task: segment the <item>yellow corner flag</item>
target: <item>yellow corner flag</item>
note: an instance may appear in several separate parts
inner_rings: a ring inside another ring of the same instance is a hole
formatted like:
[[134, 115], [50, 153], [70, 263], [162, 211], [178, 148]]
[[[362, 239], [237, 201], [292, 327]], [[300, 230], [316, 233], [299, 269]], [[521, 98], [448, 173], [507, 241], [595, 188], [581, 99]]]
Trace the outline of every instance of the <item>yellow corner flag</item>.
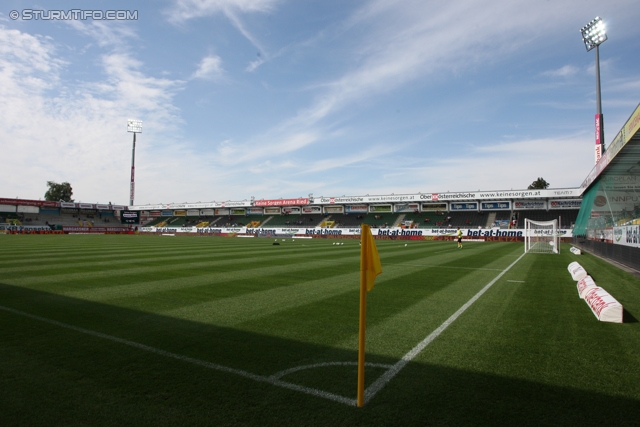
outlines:
[[366, 290], [369, 291], [373, 288], [376, 276], [382, 273], [382, 269], [380, 260], [376, 245], [369, 226], [370, 225], [362, 224], [361, 235], [361, 255], [360, 259], [361, 277], [361, 286], [366, 284]]
[[375, 279], [382, 271], [381, 263], [375, 242], [369, 226], [362, 223], [361, 230], [361, 246], [360, 269], [360, 302], [358, 364], [357, 406], [361, 408], [364, 404], [364, 369], [365, 347], [366, 311], [366, 293], [372, 289], [374, 285]]

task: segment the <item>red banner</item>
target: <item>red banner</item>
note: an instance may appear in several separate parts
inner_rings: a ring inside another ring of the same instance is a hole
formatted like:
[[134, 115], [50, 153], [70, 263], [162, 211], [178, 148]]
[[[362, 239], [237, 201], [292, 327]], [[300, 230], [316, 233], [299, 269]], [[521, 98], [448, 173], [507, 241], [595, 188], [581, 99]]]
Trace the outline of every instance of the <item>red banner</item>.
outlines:
[[119, 233], [126, 232], [130, 229], [127, 227], [92, 227], [70, 226], [63, 226], [63, 231], [66, 233], [112, 233], [114, 232]]
[[290, 199], [268, 200], [256, 200], [254, 203], [255, 206], [300, 206], [309, 204], [309, 198], [298, 198], [296, 199]]
[[7, 205], [31, 206], [50, 207], [57, 207], [59, 202], [47, 201], [34, 200], [18, 199], [12, 199], [0, 198], [0, 204]]

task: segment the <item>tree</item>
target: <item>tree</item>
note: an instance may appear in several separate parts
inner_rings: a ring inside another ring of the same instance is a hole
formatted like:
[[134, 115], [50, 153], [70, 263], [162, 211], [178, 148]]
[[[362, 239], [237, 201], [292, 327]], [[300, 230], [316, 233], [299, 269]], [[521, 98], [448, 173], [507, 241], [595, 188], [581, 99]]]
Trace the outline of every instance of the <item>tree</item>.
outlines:
[[71, 197], [73, 193], [72, 187], [68, 182], [64, 182], [59, 184], [55, 182], [51, 181], [47, 181], [48, 189], [44, 196], [46, 201], [57, 201], [72, 202], [74, 201]]
[[528, 186], [528, 189], [547, 189], [550, 185], [547, 181], [540, 177], [538, 179], [534, 181], [531, 185]]

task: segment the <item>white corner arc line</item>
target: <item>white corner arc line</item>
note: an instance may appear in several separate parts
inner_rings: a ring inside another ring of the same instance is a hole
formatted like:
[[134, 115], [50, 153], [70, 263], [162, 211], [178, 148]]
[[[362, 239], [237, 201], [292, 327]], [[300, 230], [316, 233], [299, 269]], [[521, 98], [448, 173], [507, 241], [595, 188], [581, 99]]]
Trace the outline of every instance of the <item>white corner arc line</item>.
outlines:
[[75, 326], [61, 322], [0, 305], [0, 309], [15, 314], [74, 331], [99, 338], [122, 344], [155, 354], [193, 364], [214, 370], [220, 371], [237, 375], [250, 379], [301, 392], [345, 404], [351, 406], [357, 406], [357, 400], [344, 397], [336, 394], [283, 381], [277, 378], [268, 377], [229, 367], [178, 354], [170, 352], [142, 344], [99, 332]]
[[[356, 366], [359, 364], [356, 362], [324, 362], [315, 364], [299, 366], [278, 372], [268, 377], [268, 378], [273, 379], [279, 379], [285, 376], [302, 370], [319, 368], [323, 367], [334, 366]], [[389, 364], [373, 363], [366, 362], [365, 366], [370, 367], [374, 367], [381, 368], [390, 369], [394, 366]]]
[[495, 283], [521, 259], [526, 254], [521, 254], [515, 261], [506, 268], [497, 276], [477, 293], [436, 329], [407, 353], [391, 368], [369, 386], [365, 391], [365, 403], [369, 401], [394, 377], [413, 359], [422, 351], [436, 338], [445, 330], [467, 309], [477, 300]]

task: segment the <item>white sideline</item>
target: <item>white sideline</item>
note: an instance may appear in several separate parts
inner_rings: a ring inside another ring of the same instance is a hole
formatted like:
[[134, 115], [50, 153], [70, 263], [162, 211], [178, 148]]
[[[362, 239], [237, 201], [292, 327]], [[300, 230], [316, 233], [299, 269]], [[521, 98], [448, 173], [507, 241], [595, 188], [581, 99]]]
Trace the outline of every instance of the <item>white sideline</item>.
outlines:
[[[92, 330], [86, 329], [0, 305], [1, 310], [81, 333], [122, 344], [155, 354], [205, 367], [211, 369], [238, 375], [250, 379], [324, 398], [351, 406], [357, 406], [357, 400], [344, 397], [336, 394], [283, 381], [280, 378], [291, 373], [306, 369], [318, 367], [343, 365], [349, 366], [358, 364], [354, 362], [330, 362], [296, 367], [279, 372], [270, 376], [264, 376], [233, 368], [174, 353]], [[366, 366], [389, 369], [365, 390], [365, 403], [370, 400], [413, 359], [448, 327], [498, 280], [520, 260], [526, 254], [522, 254], [510, 265], [506, 268], [428, 336], [393, 365], [370, 363], [365, 363]]]
[[215, 370], [234, 374], [257, 381], [266, 383], [332, 400], [352, 406], [356, 406], [356, 399], [351, 399], [331, 393], [286, 382], [279, 379], [259, 375], [233, 368], [170, 352], [142, 344], [95, 331], [82, 328], [42, 317], [4, 306], [0, 306], [0, 309], [9, 312], [43, 322], [92, 336], [115, 342], [163, 356], [183, 361]]
[[421, 342], [406, 354], [390, 369], [380, 377], [365, 390], [365, 403], [371, 399], [394, 377], [399, 373], [402, 368], [419, 354], [423, 350], [449, 326], [497, 281], [521, 259], [526, 254], [522, 254], [510, 265], [506, 268], [459, 309]]

